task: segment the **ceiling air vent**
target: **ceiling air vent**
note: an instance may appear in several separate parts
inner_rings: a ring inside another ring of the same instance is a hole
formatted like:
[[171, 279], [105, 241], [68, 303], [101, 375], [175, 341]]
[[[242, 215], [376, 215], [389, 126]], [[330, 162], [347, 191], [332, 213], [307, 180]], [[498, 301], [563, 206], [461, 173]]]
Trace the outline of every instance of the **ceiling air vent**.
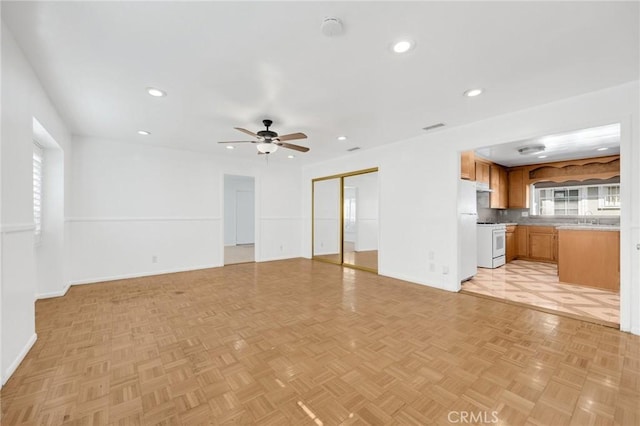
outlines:
[[362, 148], [358, 147], [354, 147], [349, 149], [348, 148], [347, 152], [351, 152], [356, 151]]
[[443, 123], [437, 123], [423, 128], [423, 130], [427, 131], [435, 129], [441, 127], [445, 126], [445, 124]]

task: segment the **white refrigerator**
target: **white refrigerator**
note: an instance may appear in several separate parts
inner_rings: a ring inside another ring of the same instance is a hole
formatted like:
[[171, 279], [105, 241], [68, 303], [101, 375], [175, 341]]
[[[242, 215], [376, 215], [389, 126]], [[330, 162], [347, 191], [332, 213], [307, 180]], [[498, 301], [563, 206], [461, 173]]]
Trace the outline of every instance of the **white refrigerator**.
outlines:
[[474, 182], [460, 179], [458, 187], [458, 266], [460, 282], [464, 282], [477, 274], [477, 202], [476, 183]]

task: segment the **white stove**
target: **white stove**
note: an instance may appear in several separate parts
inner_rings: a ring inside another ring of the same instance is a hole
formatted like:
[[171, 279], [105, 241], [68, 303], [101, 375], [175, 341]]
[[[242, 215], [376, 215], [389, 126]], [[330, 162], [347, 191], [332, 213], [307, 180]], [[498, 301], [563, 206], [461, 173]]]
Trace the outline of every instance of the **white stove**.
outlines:
[[478, 267], [489, 268], [496, 268], [505, 264], [506, 260], [506, 225], [497, 223], [477, 223], [477, 247]]

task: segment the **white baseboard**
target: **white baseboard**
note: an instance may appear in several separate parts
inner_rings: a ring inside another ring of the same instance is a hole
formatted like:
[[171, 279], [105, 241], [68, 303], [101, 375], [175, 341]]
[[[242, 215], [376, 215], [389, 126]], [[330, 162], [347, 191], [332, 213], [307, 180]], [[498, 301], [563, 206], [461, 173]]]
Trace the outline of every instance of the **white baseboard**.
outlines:
[[255, 261], [257, 262], [266, 262], [282, 260], [286, 260], [291, 259], [300, 258], [300, 256], [286, 255], [282, 255], [284, 256], [277, 256], [265, 258], [262, 258], [258, 260]]
[[213, 264], [209, 265], [202, 265], [186, 268], [177, 268], [164, 270], [144, 272], [111, 276], [90, 278], [79, 280], [71, 281], [69, 285], [80, 285], [111, 281], [126, 279], [145, 277], [157, 275], [161, 275], [182, 272], [186, 272], [220, 267], [224, 266], [221, 264]]
[[69, 289], [71, 285], [72, 284], [67, 284], [63, 290], [55, 292], [44, 293], [36, 294], [36, 299], [41, 300], [39, 299], [44, 299], [60, 297], [65, 296]]
[[35, 332], [29, 339], [14, 361], [12, 363], [6, 370], [2, 375], [2, 386], [6, 383], [15, 371], [26, 356], [37, 340], [37, 335]]
[[400, 274], [391, 274], [379, 271], [378, 274], [384, 276], [396, 279], [409, 282], [409, 283], [421, 285], [441, 290], [452, 292], [456, 292], [447, 287], [443, 286], [438, 283], [432, 282], [428, 282], [414, 278], [414, 277], [407, 276]]

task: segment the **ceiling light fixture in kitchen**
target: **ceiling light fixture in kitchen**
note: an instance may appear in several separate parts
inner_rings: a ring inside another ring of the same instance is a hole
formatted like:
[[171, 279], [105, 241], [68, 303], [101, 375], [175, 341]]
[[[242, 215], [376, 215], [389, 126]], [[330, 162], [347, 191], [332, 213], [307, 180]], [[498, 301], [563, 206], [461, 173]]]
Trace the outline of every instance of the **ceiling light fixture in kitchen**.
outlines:
[[142, 130], [140, 130], [137, 132], [139, 135], [143, 135], [146, 136], [152, 134], [148, 131]]
[[529, 145], [531, 146], [527, 146], [519, 148], [518, 147], [518, 152], [522, 155], [533, 155], [540, 154], [545, 151], [545, 146], [543, 145]]
[[464, 92], [464, 96], [469, 97], [474, 97], [478, 96], [483, 93], [483, 89], [479, 88], [475, 89], [470, 89]]
[[235, 147], [231, 145], [229, 145], [225, 147], [227, 148], [225, 149], [231, 150], [235, 149]]
[[156, 97], [164, 97], [168, 94], [166, 92], [157, 88], [152, 87], [148, 87], [146, 90], [149, 95]]
[[293, 155], [288, 155], [287, 158], [292, 159], [296, 157]]
[[411, 50], [415, 47], [415, 43], [411, 40], [407, 39], [403, 39], [398, 41], [393, 44], [392, 49], [395, 53], [402, 54], [400, 53], [405, 53]]
[[347, 137], [343, 135], [341, 136], [339, 136], [338, 135], [337, 140], [342, 141], [348, 140], [347, 139]]
[[602, 148], [597, 148], [597, 151], [604, 151], [609, 149], [606, 147], [600, 147]]

